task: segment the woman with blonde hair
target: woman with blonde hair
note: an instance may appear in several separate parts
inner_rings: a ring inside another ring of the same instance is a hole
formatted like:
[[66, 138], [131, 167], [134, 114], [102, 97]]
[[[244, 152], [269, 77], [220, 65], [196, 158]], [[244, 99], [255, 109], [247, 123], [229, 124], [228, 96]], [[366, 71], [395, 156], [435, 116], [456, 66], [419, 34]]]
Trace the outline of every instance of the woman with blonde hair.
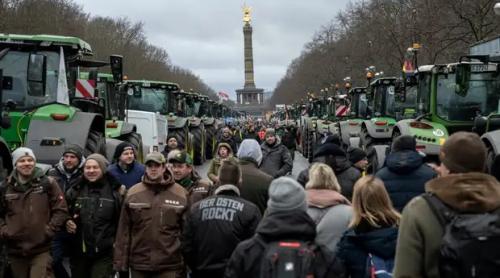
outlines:
[[364, 176], [355, 183], [354, 187], [352, 203], [353, 209], [353, 216], [349, 225], [349, 229], [342, 238], [338, 246], [338, 257], [343, 263], [348, 276], [352, 278], [357, 278], [374, 277], [374, 271], [378, 273], [383, 272], [391, 273], [393, 268], [400, 215], [393, 207], [383, 182], [379, 179], [373, 176]]
[[351, 220], [352, 213], [352, 209], [348, 200], [340, 194], [341, 188], [333, 171], [329, 166], [323, 163], [314, 163], [309, 171], [309, 180], [306, 185], [306, 191], [308, 206], [308, 214], [316, 222], [316, 230], [317, 234], [316, 241], [318, 245], [326, 247], [329, 251], [334, 252], [342, 234], [346, 231]]

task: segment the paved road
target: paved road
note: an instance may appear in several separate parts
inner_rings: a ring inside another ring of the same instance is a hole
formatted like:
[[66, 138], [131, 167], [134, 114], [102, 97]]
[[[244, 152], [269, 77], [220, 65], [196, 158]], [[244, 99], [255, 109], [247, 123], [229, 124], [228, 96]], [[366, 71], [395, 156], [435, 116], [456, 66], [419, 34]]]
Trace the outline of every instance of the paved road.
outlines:
[[[308, 168], [309, 164], [306, 158], [305, 158], [298, 152], [295, 153], [295, 158], [292, 172], [292, 176], [295, 180], [296, 179], [300, 172], [304, 169]], [[206, 161], [203, 165], [197, 166], [195, 168], [202, 178], [207, 178], [207, 173], [210, 163], [210, 161]]]

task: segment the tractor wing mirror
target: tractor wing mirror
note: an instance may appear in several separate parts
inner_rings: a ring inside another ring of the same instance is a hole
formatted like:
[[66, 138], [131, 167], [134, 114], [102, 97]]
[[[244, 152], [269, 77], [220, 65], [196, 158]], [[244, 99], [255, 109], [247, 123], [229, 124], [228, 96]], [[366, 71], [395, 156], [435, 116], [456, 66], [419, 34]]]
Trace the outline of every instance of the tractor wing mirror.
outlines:
[[123, 56], [119, 55], [111, 55], [110, 58], [110, 65], [113, 77], [115, 83], [122, 83], [123, 81]]

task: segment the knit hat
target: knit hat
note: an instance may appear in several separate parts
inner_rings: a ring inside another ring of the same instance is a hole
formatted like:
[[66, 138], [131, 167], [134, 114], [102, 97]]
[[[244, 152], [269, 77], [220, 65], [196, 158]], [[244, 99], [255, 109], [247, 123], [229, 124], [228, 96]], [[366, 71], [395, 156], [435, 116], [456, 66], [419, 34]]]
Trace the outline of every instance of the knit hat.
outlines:
[[367, 158], [367, 156], [366, 152], [359, 148], [353, 147], [351, 148], [349, 148], [348, 153], [349, 159], [352, 164], [354, 164], [362, 160]]
[[411, 150], [416, 151], [416, 140], [413, 136], [409, 135], [402, 135], [398, 137], [397, 137], [392, 144], [391, 151], [392, 152], [398, 152], [406, 150]]
[[146, 164], [149, 162], [154, 162], [160, 164], [165, 164], [166, 162], [166, 160], [162, 153], [158, 152], [152, 152], [148, 154], [145, 159], [144, 164]]
[[238, 161], [234, 158], [231, 157], [222, 161], [219, 170], [218, 174], [219, 180], [219, 184], [222, 185], [229, 184], [239, 186], [241, 179], [242, 176], [241, 169], [239, 166]]
[[125, 142], [120, 143], [116, 148], [113, 156], [113, 160], [116, 161], [117, 161], [122, 154], [127, 148], [131, 148], [134, 152], [135, 155], [135, 147], [133, 144], [123, 141]]
[[64, 157], [64, 154], [69, 153], [73, 154], [77, 157], [80, 162], [82, 161], [83, 154], [83, 150], [82, 149], [79, 145], [73, 144], [68, 144], [70, 145], [66, 145], [64, 150], [63, 155]]
[[306, 195], [304, 189], [298, 182], [291, 178], [287, 177], [281, 177], [272, 181], [269, 188], [269, 199], [267, 204], [267, 208], [269, 212], [281, 211], [289, 211], [298, 209], [303, 211], [307, 211]]
[[484, 172], [486, 164], [485, 164], [487, 152], [486, 148], [484, 144], [476, 133], [468, 132], [456, 132], [448, 138], [441, 148], [440, 157], [441, 162], [449, 169], [451, 173]]
[[346, 157], [346, 154], [344, 150], [336, 144], [332, 143], [326, 143], [321, 145], [315, 150], [313, 154], [313, 158], [315, 158], [329, 155], [336, 156]]
[[33, 158], [35, 161], [36, 163], [36, 158], [33, 152], [30, 148], [25, 147], [21, 147], [19, 148], [18, 148], [12, 152], [12, 158], [13, 166], [15, 167], [18, 160], [23, 157], [25, 156], [29, 156]]
[[98, 153], [94, 153], [94, 154], [89, 155], [86, 160], [86, 164], [89, 160], [95, 160], [98, 164], [103, 174], [106, 173], [109, 162], [104, 156]]
[[271, 128], [267, 128], [265, 132], [265, 138], [267, 138], [269, 136], [276, 136], [276, 134], [275, 129]]
[[331, 143], [335, 144], [339, 146], [341, 145], [341, 140], [339, 135], [337, 134], [332, 134], [327, 136], [321, 140], [321, 144], [324, 144]]

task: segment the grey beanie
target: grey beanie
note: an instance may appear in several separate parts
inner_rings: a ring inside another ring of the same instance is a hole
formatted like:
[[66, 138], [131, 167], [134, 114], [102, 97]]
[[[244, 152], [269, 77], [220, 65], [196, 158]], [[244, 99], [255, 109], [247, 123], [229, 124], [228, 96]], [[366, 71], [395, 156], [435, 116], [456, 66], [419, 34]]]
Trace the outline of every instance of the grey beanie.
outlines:
[[20, 147], [18, 148], [12, 152], [12, 161], [14, 168], [16, 165], [17, 161], [21, 158], [25, 156], [31, 156], [36, 163], [36, 158], [33, 152], [30, 148], [24, 147]]
[[109, 162], [106, 157], [98, 153], [94, 153], [90, 155], [89, 155], [86, 161], [88, 162], [90, 160], [95, 160], [98, 164], [103, 174], [104, 174], [107, 172], [107, 168], [109, 164]]
[[298, 182], [291, 178], [287, 177], [280, 177], [280, 178], [273, 180], [269, 188], [269, 199], [267, 204], [267, 208], [269, 212], [281, 211], [289, 211], [298, 209], [300, 210], [307, 211], [307, 206], [306, 197], [304, 189]]

